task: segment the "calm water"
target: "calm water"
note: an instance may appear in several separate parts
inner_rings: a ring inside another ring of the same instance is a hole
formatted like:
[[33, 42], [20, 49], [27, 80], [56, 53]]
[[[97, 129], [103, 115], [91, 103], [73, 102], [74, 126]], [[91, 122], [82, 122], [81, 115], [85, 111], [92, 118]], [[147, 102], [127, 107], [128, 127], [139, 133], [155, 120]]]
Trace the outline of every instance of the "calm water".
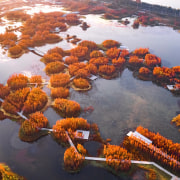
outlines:
[[[180, 98], [174, 96], [166, 90], [150, 82], [145, 82], [134, 78], [131, 71], [125, 69], [123, 73], [117, 78], [113, 80], [105, 80], [100, 78], [92, 83], [93, 89], [84, 93], [80, 93], [70, 89], [71, 95], [71, 99], [79, 102], [82, 108], [92, 106], [96, 109], [90, 114], [81, 113], [81, 116], [87, 119], [90, 124], [94, 122], [98, 124], [102, 138], [112, 138], [112, 144], [120, 144], [125, 136], [130, 130], [134, 130], [139, 124], [153, 131], [158, 132], [164, 136], [180, 143], [180, 139], [178, 129], [174, 126], [170, 124], [171, 119], [176, 115], [176, 111], [180, 111], [178, 104]], [[17, 173], [24, 176], [29, 180], [70, 179], [119, 179], [110, 173], [101, 168], [94, 167], [90, 165], [83, 168], [78, 174], [74, 175], [68, 174], [63, 168], [63, 157], [65, 149], [57, 144], [50, 135], [42, 138], [35, 142], [31, 143], [21, 142], [18, 137], [19, 124], [8, 119], [0, 122], [0, 161], [5, 162]], [[66, 34], [75, 35], [84, 40], [92, 40], [99, 44], [106, 39], [113, 39], [118, 41], [127, 46], [132, 50], [141, 47], [148, 47], [151, 52], [161, 57], [164, 65], [170, 67], [180, 64], [180, 43], [180, 34], [169, 27], [141, 27], [136, 30], [132, 29], [130, 24], [127, 28], [116, 27], [117, 21], [109, 21], [101, 19], [99, 15], [87, 15], [85, 20], [91, 27], [84, 32], [79, 26], [72, 27], [66, 32], [59, 34], [64, 38]], [[1, 53], [0, 68], [0, 82], [5, 84], [9, 76], [14, 73], [18, 73], [22, 72], [28, 75], [35, 74], [39, 74], [48, 79], [43, 70], [45, 66], [40, 60], [40, 57], [30, 52], [17, 59], [11, 59]], [[50, 122], [50, 126], [53, 126], [57, 120], [62, 118], [50, 107], [44, 113]], [[65, 49], [71, 49], [73, 46], [65, 41], [56, 44], [46, 45], [38, 48], [45, 52], [52, 47], [59, 46]], [[36, 12], [40, 10], [54, 10], [47, 6], [43, 7], [39, 6], [35, 8]], [[49, 89], [43, 88], [47, 91]]]
[[165, 6], [174, 8], [179, 9], [180, 9], [180, 1], [178, 0], [141, 0], [141, 2], [144, 2], [154, 4]]

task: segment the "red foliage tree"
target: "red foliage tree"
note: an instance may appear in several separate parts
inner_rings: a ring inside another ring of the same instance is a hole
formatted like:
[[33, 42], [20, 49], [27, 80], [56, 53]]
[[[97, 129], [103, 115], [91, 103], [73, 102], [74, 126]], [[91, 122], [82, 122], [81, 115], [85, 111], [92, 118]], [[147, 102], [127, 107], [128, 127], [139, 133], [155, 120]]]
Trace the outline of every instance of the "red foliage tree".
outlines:
[[69, 89], [62, 87], [58, 87], [60, 88], [55, 88], [51, 89], [51, 96], [54, 98], [67, 98], [69, 95]]
[[74, 117], [79, 115], [80, 111], [80, 106], [77, 102], [70, 100], [57, 98], [56, 100], [55, 98], [54, 106], [61, 114], [64, 117]]
[[63, 87], [69, 84], [70, 80], [70, 76], [68, 74], [60, 73], [61, 74], [56, 74], [51, 76], [50, 81], [52, 87]]
[[46, 73], [49, 74], [53, 74], [62, 72], [65, 68], [64, 63], [57, 61], [56, 62], [52, 62], [47, 64], [45, 68]]
[[9, 95], [10, 91], [9, 87], [7, 86], [2, 85], [4, 84], [0, 84], [0, 98], [4, 99], [5, 97]]
[[117, 58], [118, 58], [119, 55], [121, 50], [119, 49], [116, 48], [118, 47], [113, 47], [115, 48], [111, 48], [106, 51], [106, 55], [110, 58], [112, 59]]
[[78, 61], [78, 57], [74, 56], [69, 56], [65, 58], [65, 64], [69, 64], [68, 65], [70, 64], [77, 63], [80, 61]]
[[7, 81], [8, 86], [11, 90], [15, 90], [26, 87], [28, 82], [28, 77], [22, 74], [15, 74], [11, 76]]
[[102, 44], [105, 48], [109, 48], [118, 47], [120, 46], [120, 43], [114, 40], [106, 40], [102, 42]]

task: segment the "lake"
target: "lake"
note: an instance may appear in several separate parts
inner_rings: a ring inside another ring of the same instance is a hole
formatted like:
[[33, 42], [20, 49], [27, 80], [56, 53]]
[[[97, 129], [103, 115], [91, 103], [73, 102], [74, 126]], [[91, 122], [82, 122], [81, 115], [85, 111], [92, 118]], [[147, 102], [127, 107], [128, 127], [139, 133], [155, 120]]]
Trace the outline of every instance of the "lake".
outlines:
[[[92, 83], [92, 90], [82, 93], [70, 89], [71, 94], [70, 99], [75, 100], [84, 108], [90, 106], [94, 106], [94, 110], [91, 114], [83, 113], [80, 116], [88, 120], [89, 123], [97, 123], [100, 130], [101, 135], [104, 139], [111, 138], [112, 140], [111, 144], [115, 144], [119, 145], [130, 130], [135, 130], [139, 124], [152, 131], [158, 132], [167, 138], [171, 139], [176, 142], [180, 143], [179, 129], [170, 123], [171, 119], [176, 115], [176, 111], [180, 111], [180, 97], [173, 96], [169, 91], [149, 81], [142, 81], [133, 77], [133, 73], [126, 68], [116, 79], [110, 80], [99, 78]], [[78, 174], [72, 175], [66, 172], [63, 168], [63, 158], [65, 149], [56, 143], [50, 135], [43, 137], [35, 142], [31, 143], [21, 142], [18, 137], [18, 133], [20, 125], [14, 121], [7, 119], [0, 122], [0, 156], [1, 162], [5, 162], [10, 166], [12, 170], [20, 175], [24, 176], [29, 180], [47, 180], [51, 179], [55, 180], [80, 179], [120, 179], [104, 169], [90, 165], [85, 166]], [[84, 20], [91, 26], [85, 32], [78, 26], [72, 26], [65, 32], [59, 34], [65, 38], [67, 34], [74, 35], [84, 40], [90, 40], [99, 43], [107, 39], [114, 39], [129, 47], [130, 51], [140, 47], [145, 47], [149, 48], [151, 53], [161, 57], [163, 65], [169, 67], [180, 65], [180, 43], [180, 33], [169, 27], [160, 26], [156, 27], [141, 27], [138, 29], [132, 29], [131, 24], [126, 27], [117, 27], [117, 20], [103, 20], [100, 15], [86, 15]], [[6, 54], [3, 54], [2, 48], [0, 51], [0, 83], [5, 84], [10, 75], [14, 73], [24, 73], [28, 75], [35, 74], [41, 75], [48, 80], [49, 78], [43, 70], [46, 66], [40, 61], [40, 57], [30, 52], [25, 54], [17, 59], [8, 58]], [[58, 119], [63, 119], [50, 106], [43, 114], [48, 118], [51, 128]], [[49, 49], [58, 46], [64, 49], [71, 49], [73, 45], [64, 41], [54, 44], [49, 44], [37, 48], [45, 52]], [[63, 10], [57, 6], [52, 7], [39, 5], [32, 10], [26, 11], [29, 13], [44, 11], [48, 11]], [[48, 88], [45, 86], [44, 91], [49, 92]], [[133, 19], [129, 18], [130, 22]]]
[[180, 1], [178, 0], [141, 0], [141, 2], [146, 2], [147, 3], [159, 5], [164, 6], [170, 7], [178, 9], [180, 9]]

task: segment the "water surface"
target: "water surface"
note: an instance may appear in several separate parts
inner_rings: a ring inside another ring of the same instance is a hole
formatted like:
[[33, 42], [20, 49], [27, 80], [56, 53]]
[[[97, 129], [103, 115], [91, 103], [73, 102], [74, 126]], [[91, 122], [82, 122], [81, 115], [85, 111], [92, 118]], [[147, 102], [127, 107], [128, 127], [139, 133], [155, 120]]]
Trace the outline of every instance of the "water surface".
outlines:
[[[180, 139], [178, 129], [174, 125], [170, 124], [171, 119], [176, 115], [176, 111], [180, 110], [178, 103], [180, 98], [173, 96], [170, 92], [163, 88], [156, 85], [149, 81], [142, 81], [134, 78], [132, 72], [126, 69], [115, 79], [111, 80], [107, 80], [100, 78], [92, 83], [92, 88], [89, 92], [80, 93], [70, 89], [71, 96], [70, 99], [75, 100], [84, 108], [90, 106], [94, 106], [94, 111], [90, 114], [82, 112], [80, 116], [84, 117], [90, 123], [97, 123], [103, 138], [112, 138], [112, 144], [120, 144], [125, 136], [130, 130], [134, 130], [138, 125], [142, 125], [152, 131], [158, 132], [168, 138], [180, 143]], [[5, 162], [17, 173], [24, 176], [29, 180], [36, 179], [52, 180], [61, 179], [103, 179], [119, 179], [105, 170], [89, 165], [83, 168], [78, 174], [72, 175], [63, 170], [63, 157], [65, 149], [56, 143], [50, 135], [43, 137], [35, 142], [31, 143], [21, 142], [18, 138], [19, 124], [6, 118], [6, 120], [0, 122], [0, 157], [1, 161]], [[170, 67], [180, 65], [179, 61], [180, 53], [180, 34], [176, 31], [169, 27], [141, 27], [135, 30], [131, 28], [131, 24], [126, 27], [117, 27], [117, 21], [102, 20], [101, 15], [87, 15], [84, 20], [91, 26], [85, 32], [78, 26], [72, 26], [65, 32], [59, 34], [64, 38], [67, 34], [74, 35], [84, 40], [91, 40], [100, 43], [107, 39], [114, 39], [129, 47], [130, 51], [140, 47], [145, 47], [149, 48], [151, 52], [162, 58], [163, 65]], [[19, 58], [15, 59], [8, 58], [6, 54], [1, 48], [0, 55], [0, 83], [5, 84], [10, 75], [14, 73], [24, 73], [28, 75], [39, 74], [48, 80], [49, 78], [43, 70], [45, 66], [40, 60], [40, 57], [30, 52], [25, 54]], [[50, 106], [44, 113], [48, 119], [51, 127], [55, 124], [58, 119], [63, 119]], [[49, 44], [37, 48], [45, 52], [49, 49], [59, 45], [64, 49], [71, 49], [73, 45], [64, 41], [54, 44]], [[56, 9], [45, 7], [38, 5], [33, 11], [37, 12], [49, 9], [54, 10], [58, 10]], [[44, 89], [48, 92], [48, 87]]]

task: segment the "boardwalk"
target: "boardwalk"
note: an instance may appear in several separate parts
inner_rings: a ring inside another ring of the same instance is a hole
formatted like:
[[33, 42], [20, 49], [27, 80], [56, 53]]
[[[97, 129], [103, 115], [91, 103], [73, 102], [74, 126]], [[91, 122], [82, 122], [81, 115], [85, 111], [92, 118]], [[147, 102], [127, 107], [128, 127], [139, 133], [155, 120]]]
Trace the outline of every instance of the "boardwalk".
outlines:
[[28, 51], [29, 49], [32, 53], [33, 52], [38, 55], [42, 57], [45, 55], [45, 52], [43, 52], [37, 49], [38, 48], [28, 47]]
[[19, 112], [16, 113], [21, 117], [26, 120], [29, 119], [27, 117], [23, 115], [23, 111]]

